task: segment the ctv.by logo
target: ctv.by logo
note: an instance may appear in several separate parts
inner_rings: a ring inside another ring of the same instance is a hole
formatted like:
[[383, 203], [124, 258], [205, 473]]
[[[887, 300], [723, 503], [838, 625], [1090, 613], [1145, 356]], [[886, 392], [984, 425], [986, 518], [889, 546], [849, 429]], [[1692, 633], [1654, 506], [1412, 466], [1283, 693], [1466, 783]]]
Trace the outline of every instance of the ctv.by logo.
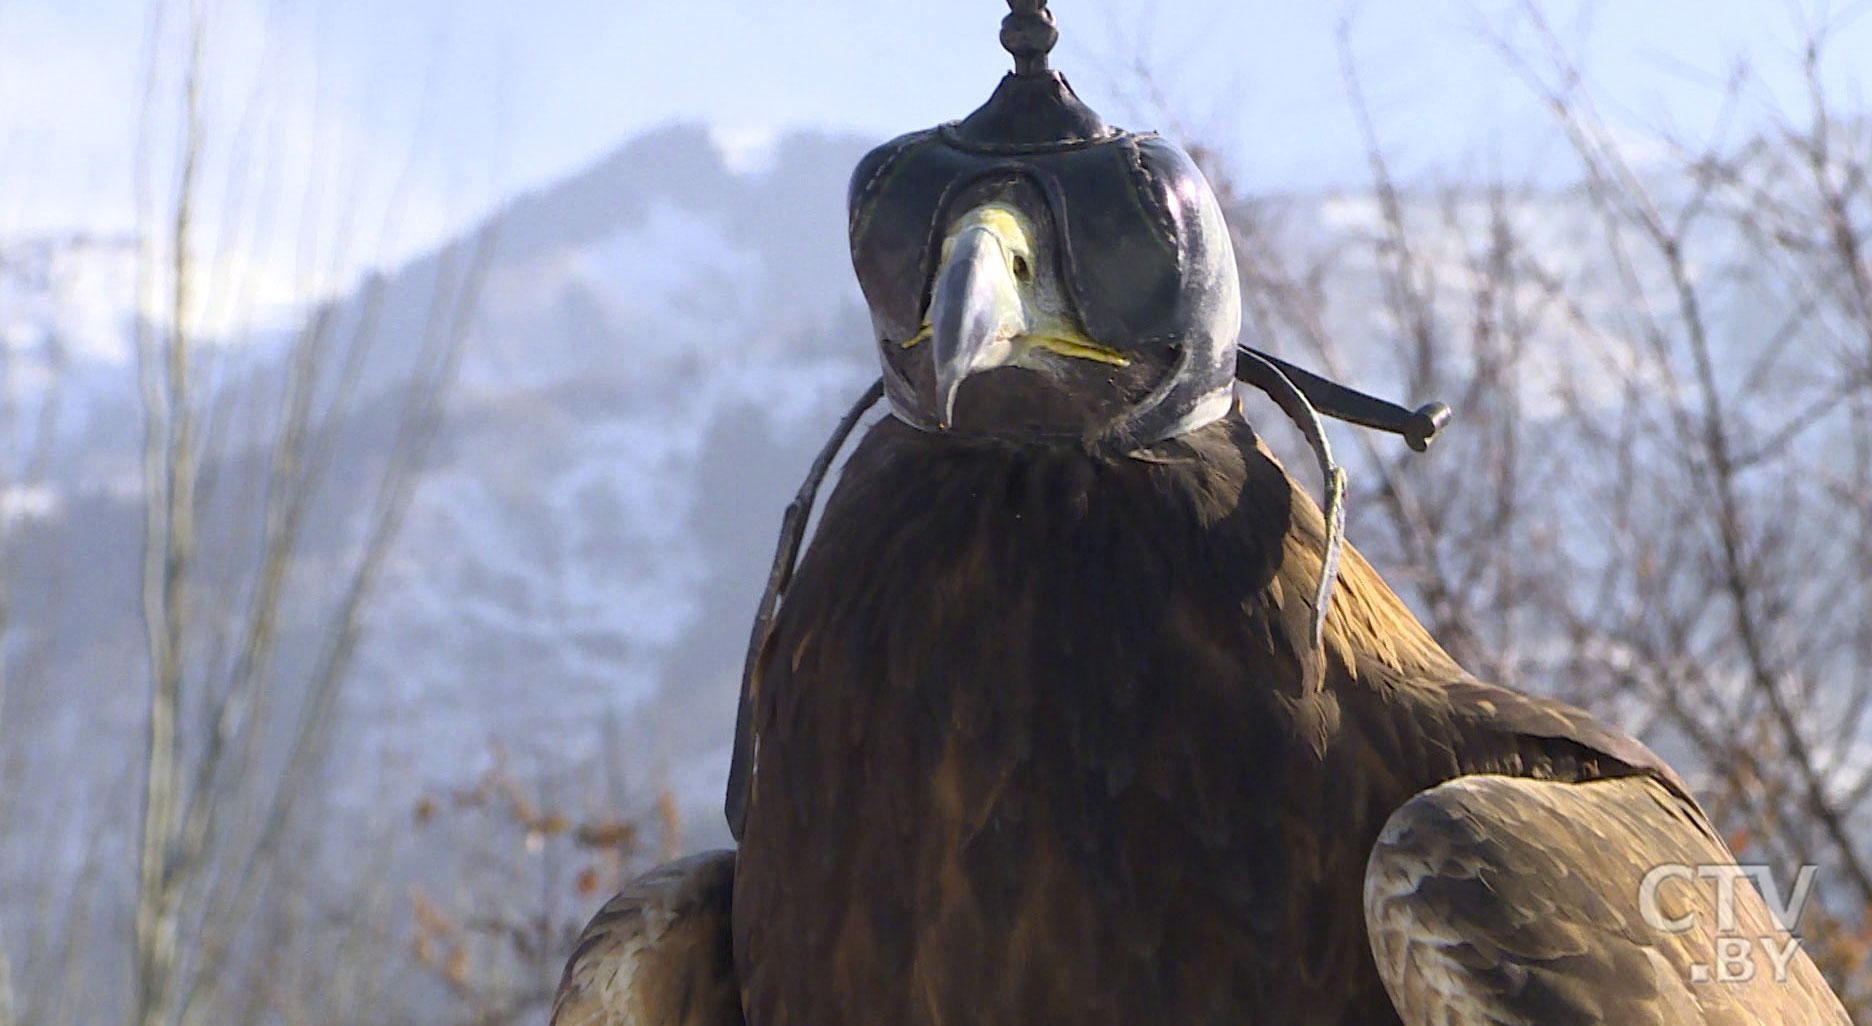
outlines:
[[[1645, 922], [1655, 930], [1675, 934], [1687, 933], [1698, 926], [1695, 909], [1673, 918], [1658, 906], [1659, 889], [1673, 879], [1695, 888], [1698, 880], [1716, 882], [1715, 925], [1709, 962], [1690, 965], [1691, 983], [1744, 983], [1756, 978], [1759, 968], [1766, 968], [1776, 982], [1785, 982], [1800, 939], [1794, 932], [1811, 896], [1818, 867], [1806, 864], [1799, 868], [1793, 887], [1785, 899], [1769, 866], [1758, 864], [1715, 864], [1695, 865], [1668, 863], [1653, 867], [1640, 882], [1639, 907]], [[1737, 884], [1744, 879], [1753, 881], [1776, 930], [1768, 935], [1751, 936], [1741, 930], [1737, 921]], [[1765, 966], [1757, 961], [1758, 954], [1764, 958]]]

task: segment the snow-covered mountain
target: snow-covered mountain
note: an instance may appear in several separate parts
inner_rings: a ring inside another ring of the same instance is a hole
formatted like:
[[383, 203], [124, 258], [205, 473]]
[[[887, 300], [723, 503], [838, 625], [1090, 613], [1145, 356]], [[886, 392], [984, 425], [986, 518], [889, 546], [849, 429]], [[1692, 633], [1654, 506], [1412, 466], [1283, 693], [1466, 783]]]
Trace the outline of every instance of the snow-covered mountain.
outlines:
[[[370, 605], [333, 742], [328, 800], [343, 818], [318, 826], [337, 851], [369, 843], [423, 799], [468, 786], [499, 752], [506, 770], [583, 816], [642, 814], [666, 791], [675, 798], [686, 845], [724, 839], [720, 802], [742, 656], [782, 511], [829, 427], [874, 375], [868, 328], [845, 251], [844, 180], [868, 142], [803, 132], [778, 139], [757, 166], [729, 160], [708, 130], [676, 126], [636, 139], [585, 173], [509, 204], [467, 237], [495, 239], [464, 334], [459, 370], [404, 523]], [[8, 240], [0, 255], [0, 611], [6, 672], [0, 683], [0, 905], [14, 951], [61, 934], [65, 920], [22, 911], [78, 887], [81, 876], [128, 866], [147, 693], [138, 587], [143, 526], [133, 239]], [[436, 319], [436, 284], [459, 274], [465, 242], [367, 280], [323, 311], [341, 337], [368, 317], [375, 324], [358, 398], [326, 427], [336, 454], [299, 546], [280, 648], [281, 702], [293, 703], [358, 546], [358, 525], [400, 414], [399, 384]], [[206, 476], [201, 613], [241, 609], [245, 483], [263, 463], [285, 341], [275, 336], [214, 348], [214, 373], [247, 399], [230, 415]], [[114, 936], [125, 902], [99, 901], [97, 929]], [[227, 633], [208, 629], [198, 653], [210, 667]], [[333, 866], [336, 892], [363, 866]]]
[[706, 132], [681, 127], [639, 139], [591, 171], [502, 211], [495, 260], [485, 280], [442, 442], [422, 485], [377, 604], [352, 692], [359, 724], [382, 725], [355, 736], [366, 746], [407, 755], [417, 776], [438, 782], [460, 774], [464, 751], [498, 741], [511, 753], [535, 752], [557, 767], [595, 757], [623, 723], [636, 748], [631, 768], [642, 787], [674, 789], [696, 827], [713, 837], [746, 629], [765, 577], [780, 513], [829, 425], [869, 380], [868, 326], [848, 269], [842, 204], [844, 179], [865, 143], [803, 135], [783, 139], [763, 172], [735, 174]]
[[[510, 203], [492, 222], [494, 248], [466, 333], [458, 379], [404, 528], [369, 612], [338, 743], [355, 773], [337, 789], [363, 802], [404, 801], [468, 780], [496, 745], [517, 763], [537, 754], [541, 773], [589, 764], [604, 745], [631, 744], [626, 773], [641, 793], [673, 789], [698, 836], [714, 838], [742, 651], [782, 509], [831, 422], [869, 381], [868, 327], [845, 254], [843, 182], [866, 142], [801, 133], [778, 140], [757, 171], [733, 171], [706, 129], [678, 126], [637, 139], [582, 175]], [[47, 472], [0, 495], [0, 514], [43, 537], [17, 556], [16, 579], [54, 599], [20, 615], [13, 637], [57, 636], [49, 674], [21, 675], [3, 710], [14, 730], [77, 741], [104, 708], [115, 733], [141, 716], [136, 604], [140, 419], [134, 380], [134, 243], [126, 240], [41, 240], [0, 252], [0, 329], [6, 340], [10, 452], [25, 452], [51, 373], [59, 372], [57, 461]], [[379, 304], [373, 376], [392, 381], [425, 336], [434, 285], [457, 254], [445, 249], [360, 288], [379, 291], [334, 303], [335, 309]], [[366, 399], [336, 432], [354, 441], [320, 509], [342, 521], [388, 430], [384, 409]], [[305, 554], [314, 593], [319, 559], [342, 548], [345, 530], [331, 525]], [[54, 762], [56, 748], [10, 746], [15, 762]], [[385, 794], [379, 769], [394, 764], [402, 795]], [[112, 667], [73, 687], [72, 667]], [[24, 482], [21, 463], [3, 479]]]

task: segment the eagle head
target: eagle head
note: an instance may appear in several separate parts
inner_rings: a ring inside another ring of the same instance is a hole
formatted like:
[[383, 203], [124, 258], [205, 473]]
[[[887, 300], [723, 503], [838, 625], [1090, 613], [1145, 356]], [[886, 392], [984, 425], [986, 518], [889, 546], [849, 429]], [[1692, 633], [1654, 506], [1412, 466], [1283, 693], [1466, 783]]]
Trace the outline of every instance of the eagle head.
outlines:
[[1241, 302], [1235, 260], [1219, 204], [1200, 171], [1183, 149], [1157, 135], [1112, 129], [1076, 97], [1064, 77], [1041, 62], [1006, 75], [990, 101], [967, 118], [894, 139], [867, 154], [853, 174], [848, 203], [853, 262], [870, 310], [892, 411], [924, 430], [1075, 439], [1133, 447], [1183, 433], [1223, 416], [1231, 407]]

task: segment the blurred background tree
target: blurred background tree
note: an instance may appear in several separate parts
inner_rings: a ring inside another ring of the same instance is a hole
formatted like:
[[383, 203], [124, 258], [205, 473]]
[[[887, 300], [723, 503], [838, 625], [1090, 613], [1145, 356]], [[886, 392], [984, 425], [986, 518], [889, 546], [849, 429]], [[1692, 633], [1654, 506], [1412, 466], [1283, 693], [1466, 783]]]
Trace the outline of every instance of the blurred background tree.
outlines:
[[[1805, 93], [1784, 107], [1748, 65], [1736, 64], [1723, 86], [1727, 110], [1706, 138], [1622, 139], [1580, 63], [1532, 2], [1504, 29], [1485, 30], [1508, 79], [1538, 96], [1563, 134], [1576, 183], [1557, 190], [1497, 178], [1480, 185], [1400, 181], [1393, 173], [1343, 24], [1341, 69], [1369, 151], [1370, 191], [1339, 198], [1326, 223], [1296, 224], [1292, 205], [1231, 190], [1229, 162], [1207, 153], [1207, 170], [1229, 196], [1254, 336], [1350, 380], [1402, 380], [1410, 397], [1450, 400], [1460, 419], [1427, 459], [1359, 433], [1351, 534], [1462, 663], [1481, 676], [1574, 702], [1634, 731], [1684, 771], [1744, 862], [1767, 863], [1786, 890], [1802, 865], [1820, 866], [1821, 894], [1803, 923], [1808, 946], [1861, 1022], [1872, 1018], [1872, 777], [1872, 292], [1872, 119], [1829, 93], [1822, 69], [1860, 56], [1835, 44], [1836, 21], [1811, 23], [1796, 58]], [[1733, 112], [1767, 102], [1766, 123]]]

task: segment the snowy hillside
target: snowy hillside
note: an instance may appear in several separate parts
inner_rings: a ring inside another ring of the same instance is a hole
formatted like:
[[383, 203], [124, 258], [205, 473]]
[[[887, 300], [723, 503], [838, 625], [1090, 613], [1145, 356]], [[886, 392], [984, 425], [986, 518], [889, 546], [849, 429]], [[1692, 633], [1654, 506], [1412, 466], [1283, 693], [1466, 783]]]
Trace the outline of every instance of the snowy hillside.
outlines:
[[[678, 127], [637, 140], [582, 176], [515, 202], [500, 215], [497, 247], [466, 339], [459, 380], [367, 624], [338, 738], [335, 799], [351, 808], [398, 809], [472, 779], [498, 747], [521, 773], [589, 774], [602, 747], [629, 747], [622, 761], [630, 793], [645, 802], [670, 788], [698, 839], [717, 837], [726, 743], [746, 633], [782, 508], [829, 425], [869, 380], [868, 329], [844, 253], [843, 178], [866, 144], [803, 134], [778, 141], [758, 170], [733, 172], [706, 131]], [[11, 838], [69, 850], [60, 875], [77, 872], [97, 821], [72, 810], [123, 808], [143, 711], [141, 627], [135, 591], [140, 556], [141, 422], [134, 347], [135, 251], [128, 240], [40, 239], [0, 245], [0, 548], [15, 597], [4, 649], [10, 669], [0, 707]], [[348, 439], [302, 558], [295, 609], [315, 613], [340, 590], [328, 572], [354, 532], [343, 526], [383, 449], [384, 411], [366, 400], [335, 430]], [[442, 253], [384, 278], [377, 362], [386, 381], [417, 347]], [[73, 775], [65, 754], [105, 737], [126, 756]], [[265, 340], [226, 363], [231, 372], [267, 374]], [[230, 481], [253, 456], [237, 443], [222, 455]], [[44, 882], [36, 872], [10, 878], [35, 893]]]
[[382, 753], [411, 753], [418, 778], [448, 782], [489, 743], [563, 767], [597, 756], [606, 724], [653, 723], [630, 766], [644, 789], [674, 788], [694, 824], [713, 836], [742, 649], [782, 507], [827, 427], [868, 380], [865, 322], [846, 266], [841, 183], [863, 144], [801, 136], [781, 142], [769, 169], [758, 175], [734, 175], [704, 133], [680, 128], [635, 142], [601, 167], [550, 193], [516, 202], [481, 299], [439, 456], [423, 484], [377, 608], [354, 690], [358, 723], [383, 725], [357, 738]]
[[[351, 691], [353, 729], [340, 732], [352, 766], [396, 766], [405, 798], [463, 782], [496, 746], [524, 773], [594, 765], [602, 747], [628, 739], [627, 777], [639, 797], [671, 788], [700, 838], [719, 835], [719, 798], [742, 648], [783, 505], [830, 423], [869, 380], [868, 332], [845, 256], [842, 182], [864, 143], [802, 135], [781, 140], [758, 172], [735, 173], [705, 131], [679, 127], [637, 140], [588, 173], [514, 203], [500, 215], [496, 254], [481, 291], [446, 423], [373, 610]], [[386, 283], [386, 318], [412, 317], [432, 262], [418, 262]], [[368, 776], [357, 779], [359, 801], [385, 798]]]

